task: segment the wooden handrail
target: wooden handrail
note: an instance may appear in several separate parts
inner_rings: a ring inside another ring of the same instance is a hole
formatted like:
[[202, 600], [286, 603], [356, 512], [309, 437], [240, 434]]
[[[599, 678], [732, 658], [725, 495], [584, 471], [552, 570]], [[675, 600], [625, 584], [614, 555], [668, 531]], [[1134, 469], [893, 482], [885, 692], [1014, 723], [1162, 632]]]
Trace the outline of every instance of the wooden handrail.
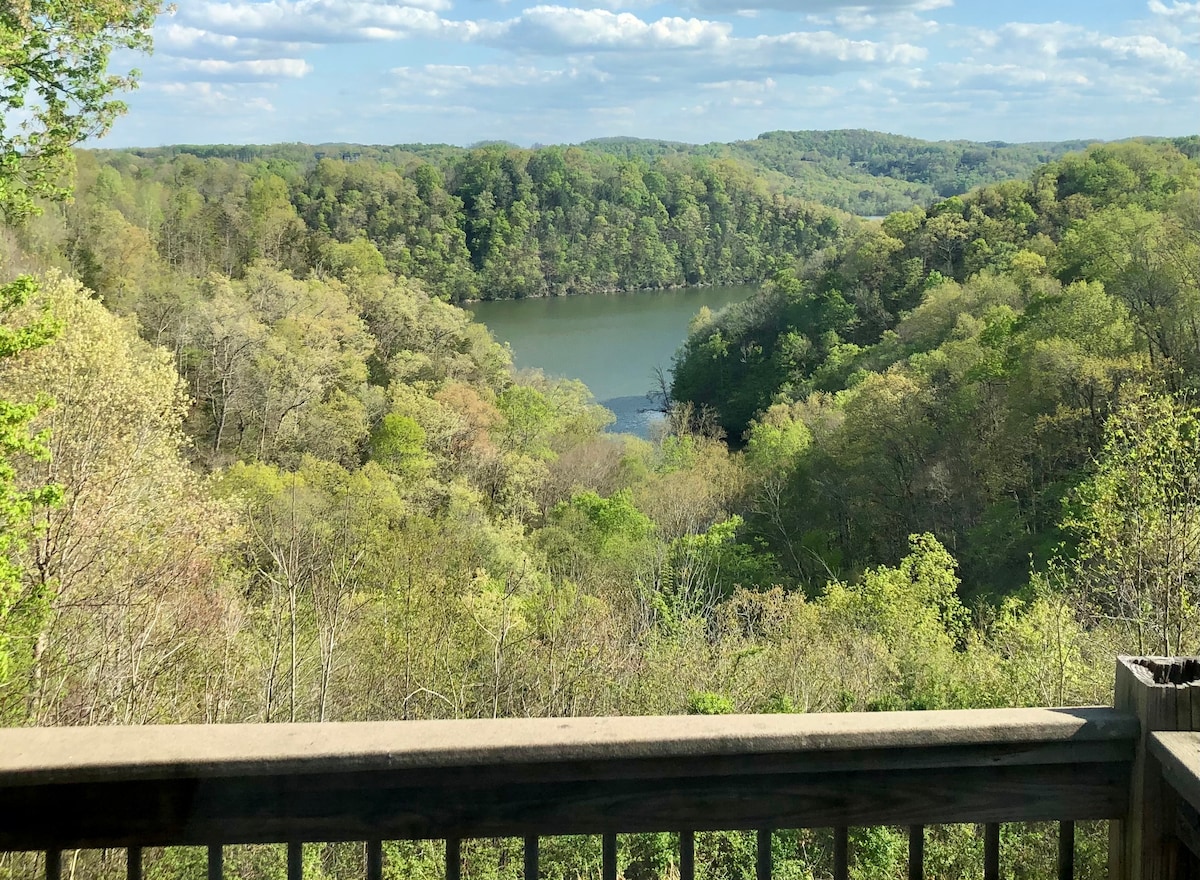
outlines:
[[542, 719], [331, 724], [29, 729], [0, 730], [0, 850], [190, 844], [442, 838], [624, 832], [1095, 819], [1124, 816], [1138, 722], [1134, 715], [1108, 707], [754, 716]]

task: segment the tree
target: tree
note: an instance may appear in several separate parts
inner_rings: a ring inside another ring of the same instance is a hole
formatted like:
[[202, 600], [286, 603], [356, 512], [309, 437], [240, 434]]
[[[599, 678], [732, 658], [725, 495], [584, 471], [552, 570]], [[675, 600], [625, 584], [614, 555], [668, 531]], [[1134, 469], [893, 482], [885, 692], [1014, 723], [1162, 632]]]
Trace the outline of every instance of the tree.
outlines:
[[[21, 568], [12, 558], [24, 549], [31, 532], [28, 526], [34, 506], [54, 503], [61, 494], [55, 485], [45, 485], [29, 488], [18, 482], [14, 460], [17, 456], [45, 461], [49, 453], [44, 434], [31, 435], [29, 424], [40, 408], [36, 403], [17, 404], [0, 398], [0, 685], [4, 684], [10, 669], [11, 614], [17, 603], [21, 587]], [[57, 334], [58, 324], [45, 315], [31, 322], [9, 326], [10, 313], [24, 307], [36, 290], [36, 284], [26, 276], [11, 284], [0, 286], [0, 364], [21, 353], [44, 345]]]
[[[150, 49], [149, 31], [160, 8], [156, 0], [7, 0], [0, 8], [0, 215], [10, 223], [18, 223], [37, 213], [34, 198], [66, 199], [70, 192], [61, 181], [72, 162], [71, 145], [106, 132], [125, 106], [112, 95], [133, 86], [135, 72], [120, 77], [106, 72], [112, 48]], [[59, 491], [49, 484], [30, 489], [16, 484], [13, 456], [46, 457], [45, 437], [30, 437], [28, 425], [39, 409], [35, 403], [16, 404], [0, 399], [0, 682], [7, 669], [6, 618], [20, 586], [20, 572], [10, 557], [21, 548], [28, 533], [25, 523], [34, 504], [54, 501]], [[8, 326], [7, 317], [37, 294], [37, 284], [26, 275], [0, 286], [0, 359], [46, 344], [56, 334], [54, 321], [36, 318], [26, 325]], [[8, 130], [20, 118], [16, 132]]]
[[0, 210], [11, 223], [36, 213], [35, 198], [65, 199], [70, 193], [61, 181], [72, 165], [71, 146], [89, 138], [102, 136], [126, 107], [115, 95], [135, 86], [137, 70], [121, 75], [107, 72], [110, 53], [117, 48], [150, 51], [152, 44], [150, 30], [161, 6], [156, 0], [8, 0], [0, 8]]
[[1076, 510], [1065, 523], [1081, 537], [1073, 575], [1086, 609], [1122, 629], [1126, 648], [1136, 652], [1174, 656], [1192, 649], [1196, 635], [1197, 605], [1200, 600], [1200, 475], [1195, 464], [1200, 458], [1200, 412], [1169, 397], [1146, 395], [1125, 407], [1108, 421], [1107, 440], [1092, 477], [1076, 491]]
[[[27, 326], [42, 304], [64, 325], [55, 342], [0, 364], [0, 397], [23, 400], [51, 394], [56, 402], [34, 417], [34, 430], [41, 429], [49, 454], [43, 463], [22, 455], [14, 461], [18, 486], [60, 485], [63, 505], [32, 504], [24, 522], [39, 521], [42, 526], [21, 556], [26, 563], [7, 628], [15, 667], [11, 693], [0, 687], [0, 715], [26, 695], [28, 720], [38, 723], [136, 723], [164, 717], [218, 718], [227, 698], [216, 685], [226, 672], [211, 665], [229, 646], [238, 616], [220, 560], [233, 526], [228, 510], [214, 501], [184, 460], [184, 388], [167, 352], [142, 342], [131, 321], [114, 316], [77, 283], [51, 274], [21, 317]], [[40, 489], [35, 499], [41, 502], [59, 490]]]

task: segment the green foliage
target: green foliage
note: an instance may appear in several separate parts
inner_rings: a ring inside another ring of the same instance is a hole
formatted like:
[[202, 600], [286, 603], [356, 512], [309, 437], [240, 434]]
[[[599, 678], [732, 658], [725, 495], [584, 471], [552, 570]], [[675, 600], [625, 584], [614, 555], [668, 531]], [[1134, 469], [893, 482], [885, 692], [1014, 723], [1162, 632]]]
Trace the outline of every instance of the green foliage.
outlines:
[[[858, 571], [902, 554], [907, 535], [928, 530], [959, 551], [969, 595], [1000, 595], [1023, 583], [1030, 563], [1046, 565], [1063, 539], [1060, 502], [1083, 477], [1104, 442], [1106, 420], [1138, 386], [1148, 382], [1169, 392], [1194, 394], [1200, 366], [1190, 334], [1200, 308], [1196, 263], [1196, 166], [1164, 142], [1104, 146], [1043, 166], [1027, 180], [990, 186], [851, 231], [794, 274], [781, 273], [756, 297], [697, 323], [676, 358], [673, 398], [711, 411], [728, 437], [745, 441], [753, 472], [753, 509], [743, 539], [759, 540], [792, 565], [800, 581], [814, 587], [834, 577], [839, 566]], [[799, 421], [812, 439], [787, 452], [767, 452], [782, 443], [781, 426]]]
[[695, 692], [688, 697], [687, 714], [700, 715], [715, 715], [732, 714], [736, 711], [733, 702], [727, 697], [717, 693], [709, 692]]
[[[49, 456], [46, 433], [30, 433], [31, 420], [51, 402], [43, 393], [35, 402], [19, 404], [0, 397], [0, 687], [6, 683], [12, 664], [12, 640], [18, 628], [27, 629], [41, 613], [27, 609], [23, 620], [15, 620], [23, 570], [16, 558], [25, 548], [34, 531], [30, 525], [35, 507], [57, 503], [61, 496], [61, 488], [53, 484], [32, 486], [18, 479], [15, 459], [45, 461]], [[51, 342], [61, 327], [53, 318], [43, 314], [33, 320], [13, 319], [14, 313], [22, 309], [39, 290], [30, 276], [21, 276], [11, 283], [0, 286], [0, 359], [13, 358]]]
[[1126, 626], [1138, 651], [1169, 656], [1182, 650], [1196, 626], [1198, 596], [1195, 587], [1200, 564], [1200, 476], [1195, 465], [1200, 458], [1200, 411], [1164, 396], [1146, 396], [1132, 401], [1112, 416], [1107, 427], [1107, 439], [1091, 477], [1078, 487], [1066, 525], [1078, 535], [1079, 543], [1073, 572], [1077, 588], [1083, 591], [1083, 605], [1092, 613]]
[[[21, 221], [37, 211], [35, 198], [65, 199], [70, 192], [62, 180], [72, 167], [71, 147], [89, 137], [102, 136], [126, 107], [112, 96], [135, 85], [136, 70], [124, 76], [108, 73], [109, 58], [114, 49], [150, 50], [150, 30], [161, 5], [155, 0], [104, 0], [82, 3], [71, 0], [14, 0], [0, 7], [0, 210], [8, 222]], [[29, 122], [18, 126], [15, 121], [22, 112]]]
[[581, 148], [626, 159], [641, 159], [648, 164], [687, 157], [727, 156], [744, 161], [782, 190], [863, 216], [883, 215], [957, 194], [986, 183], [1028, 174], [1038, 165], [1086, 145], [1080, 141], [1051, 144], [976, 143], [964, 141], [932, 142], [863, 130], [839, 130], [831, 131], [777, 131], [764, 133], [754, 140], [723, 144], [694, 145], [636, 138], [603, 138], [582, 143]]
[[380, 422], [373, 432], [371, 438], [371, 457], [382, 464], [390, 473], [410, 479], [419, 479], [431, 465], [426, 450], [426, 433], [415, 419], [396, 413], [388, 413]]

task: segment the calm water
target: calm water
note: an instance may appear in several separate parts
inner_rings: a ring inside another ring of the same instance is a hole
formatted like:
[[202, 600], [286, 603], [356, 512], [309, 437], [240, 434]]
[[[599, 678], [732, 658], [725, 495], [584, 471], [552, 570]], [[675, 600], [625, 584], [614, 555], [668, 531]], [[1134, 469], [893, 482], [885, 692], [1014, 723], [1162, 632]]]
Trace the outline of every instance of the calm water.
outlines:
[[609, 430], [647, 435], [658, 414], [649, 411], [647, 392], [654, 388], [654, 368], [669, 371], [673, 354], [686, 337], [689, 320], [705, 305], [714, 311], [753, 295], [757, 287], [739, 286], [485, 302], [467, 306], [477, 319], [487, 325], [497, 340], [510, 344], [517, 368], [539, 368], [548, 375], [580, 379], [591, 389], [597, 400], [616, 414], [618, 420]]

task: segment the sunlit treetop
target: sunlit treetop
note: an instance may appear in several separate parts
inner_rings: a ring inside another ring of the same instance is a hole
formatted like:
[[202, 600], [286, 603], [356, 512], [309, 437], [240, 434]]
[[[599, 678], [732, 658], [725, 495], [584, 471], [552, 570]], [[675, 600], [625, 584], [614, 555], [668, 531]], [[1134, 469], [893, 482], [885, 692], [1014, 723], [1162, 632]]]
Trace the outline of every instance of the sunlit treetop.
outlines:
[[72, 166], [71, 146], [104, 135], [126, 107], [116, 96], [136, 86], [137, 70], [114, 74], [109, 69], [110, 54], [120, 48], [149, 52], [151, 48], [151, 28], [163, 5], [157, 0], [0, 0], [0, 209], [6, 222], [17, 223], [36, 212], [35, 198], [62, 200], [70, 195], [65, 179]]

